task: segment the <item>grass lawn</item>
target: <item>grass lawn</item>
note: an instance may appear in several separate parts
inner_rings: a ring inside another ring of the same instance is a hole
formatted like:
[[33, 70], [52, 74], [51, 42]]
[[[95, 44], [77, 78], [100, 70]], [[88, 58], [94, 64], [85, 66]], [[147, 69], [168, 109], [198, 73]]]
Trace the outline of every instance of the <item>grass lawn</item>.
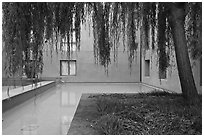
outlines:
[[[80, 110], [81, 118], [78, 122], [79, 125], [87, 115], [89, 118], [89, 120], [84, 120], [87, 122], [85, 126], [94, 131], [88, 134], [100, 134], [113, 135], [117, 134], [130, 135], [139, 135], [143, 134], [148, 135], [164, 135], [195, 134], [202, 135], [202, 103], [196, 106], [188, 106], [185, 101], [180, 94], [172, 94], [165, 92], [154, 92], [150, 93], [130, 94], [106, 94], [92, 95], [87, 98], [93, 102]], [[83, 104], [87, 104], [84, 101]], [[82, 124], [79, 126], [83, 127]]]

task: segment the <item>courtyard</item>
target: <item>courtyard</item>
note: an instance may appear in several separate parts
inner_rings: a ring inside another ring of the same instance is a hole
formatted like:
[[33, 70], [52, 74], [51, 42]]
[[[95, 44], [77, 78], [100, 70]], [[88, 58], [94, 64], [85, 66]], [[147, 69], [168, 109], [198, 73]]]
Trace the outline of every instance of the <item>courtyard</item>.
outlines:
[[129, 134], [134, 135], [147, 134], [202, 134], [202, 37], [202, 2], [188, 2], [184, 3], [174, 2], [59, 2], [2, 2], [2, 9], [2, 131], [2, 135], [47, 135], [106, 134]]
[[145, 86], [139, 83], [61, 83], [63, 84], [58, 84], [54, 87], [42, 93], [37, 96], [32, 98], [21, 104], [3, 113], [2, 118], [3, 119], [2, 126], [3, 135], [9, 135], [29, 134], [52, 135], [67, 134], [70, 125], [74, 116], [77, 107], [81, 97], [83, 93], [89, 93], [102, 94], [109, 93], [107, 94], [114, 93], [146, 93], [155, 89], [152, 87]]

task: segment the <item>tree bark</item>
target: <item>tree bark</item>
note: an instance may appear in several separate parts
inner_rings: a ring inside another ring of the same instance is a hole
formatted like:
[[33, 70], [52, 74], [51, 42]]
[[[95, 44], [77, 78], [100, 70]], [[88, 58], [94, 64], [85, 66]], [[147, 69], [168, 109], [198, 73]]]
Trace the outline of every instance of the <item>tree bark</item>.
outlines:
[[185, 19], [185, 12], [184, 8], [185, 4], [181, 5], [181, 3], [172, 3], [170, 6], [170, 23], [172, 30], [173, 34], [173, 38], [176, 56], [177, 65], [179, 77], [180, 80], [183, 97], [185, 98], [188, 103], [193, 104], [198, 103], [198, 95], [194, 80], [191, 66], [187, 47], [187, 43], [185, 35], [184, 25]]

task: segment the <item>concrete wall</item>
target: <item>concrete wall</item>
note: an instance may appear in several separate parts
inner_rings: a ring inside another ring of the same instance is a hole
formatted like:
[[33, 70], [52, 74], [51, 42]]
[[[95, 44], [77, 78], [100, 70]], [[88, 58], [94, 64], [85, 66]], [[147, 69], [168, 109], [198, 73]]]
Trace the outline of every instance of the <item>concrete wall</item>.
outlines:
[[[50, 45], [45, 43], [44, 48], [44, 53], [43, 57], [44, 67], [43, 72], [41, 76], [44, 80], [54, 80], [57, 78], [61, 78], [65, 81], [70, 82], [140, 82], [140, 61], [139, 52], [140, 47], [138, 47], [137, 52], [137, 56], [135, 60], [132, 65], [132, 69], [130, 71], [127, 51], [123, 52], [123, 45], [121, 44], [119, 45], [118, 54], [118, 62], [114, 64], [113, 57], [113, 49], [111, 52], [111, 63], [108, 69], [108, 76], [105, 72], [104, 67], [98, 64], [95, 64], [93, 48], [93, 40], [92, 29], [90, 29], [90, 37], [89, 35], [89, 31], [88, 27], [82, 26], [81, 37], [81, 46], [80, 51], [73, 52], [71, 59], [76, 59], [77, 69], [76, 76], [60, 76], [60, 60], [67, 59], [66, 53], [62, 53], [64, 54], [53, 52], [52, 58], [50, 52]], [[180, 82], [179, 78], [176, 63], [175, 56], [176, 55], [172, 54], [171, 61], [171, 67], [167, 71], [167, 78], [159, 80], [158, 63], [157, 56], [155, 52], [151, 50], [151, 45], [150, 50], [145, 52], [147, 53], [142, 55], [142, 82], [159, 87], [180, 93], [181, 93]], [[200, 61], [193, 61], [191, 60], [194, 78], [197, 89], [200, 94], [202, 92], [201, 79], [201, 72]], [[148, 77], [144, 75], [145, 69], [144, 61], [150, 59], [150, 76]], [[2, 58], [2, 77], [5, 77], [4, 73], [3, 68], [4, 67], [5, 55], [3, 51]], [[138, 41], [139, 43], [139, 36]]]
[[143, 71], [142, 72], [142, 82], [159, 87], [173, 91], [175, 91], [179, 93], [181, 93], [180, 83], [178, 75], [177, 67], [176, 66], [172, 66], [172, 67], [167, 69], [167, 78], [165, 79], [159, 79], [158, 59], [156, 54], [154, 51], [152, 54], [150, 50], [145, 53], [147, 54], [143, 56], [142, 61], [142, 66], [143, 70], [144, 70], [146, 66], [145, 65], [145, 60], [150, 60], [150, 76], [145, 76], [145, 72]]
[[49, 79], [49, 80], [61, 77], [64, 81], [71, 82], [139, 82], [140, 73], [139, 52], [139, 47], [137, 52], [137, 56], [132, 64], [132, 70], [130, 70], [127, 51], [123, 52], [123, 45], [121, 44], [119, 45], [118, 52], [118, 58], [117, 62], [114, 62], [113, 57], [114, 53], [112, 49], [111, 54], [111, 63], [108, 68], [108, 75], [105, 71], [105, 68], [99, 64], [95, 63], [93, 48], [93, 41], [92, 29], [90, 29], [90, 37], [89, 34], [88, 28], [83, 25], [82, 27], [81, 36], [80, 51], [73, 52], [71, 59], [76, 59], [77, 69], [76, 76], [60, 76], [60, 60], [67, 59], [66, 53], [64, 54], [53, 52], [52, 58], [51, 59], [50, 49], [50, 45], [45, 43], [44, 50], [43, 60], [44, 66], [43, 72], [41, 77], [44, 79]]
[[[158, 57], [156, 51], [157, 50], [152, 50], [150, 45], [150, 49], [148, 50], [143, 54], [142, 55], [142, 82], [147, 84], [152, 85], [166, 89], [172, 91], [179, 93], [181, 93], [181, 89], [180, 82], [178, 74], [177, 66], [176, 62], [175, 53], [173, 52], [171, 53], [170, 62], [170, 66], [167, 70], [167, 75], [166, 79], [159, 79], [159, 72]], [[191, 64], [194, 78], [196, 86], [198, 93], [202, 94], [202, 89], [201, 82], [202, 76], [201, 72], [202, 70], [200, 66], [200, 60], [195, 61], [191, 59]], [[145, 60], [150, 60], [150, 76], [145, 76]], [[152, 43], [151, 40], [150, 43]]]

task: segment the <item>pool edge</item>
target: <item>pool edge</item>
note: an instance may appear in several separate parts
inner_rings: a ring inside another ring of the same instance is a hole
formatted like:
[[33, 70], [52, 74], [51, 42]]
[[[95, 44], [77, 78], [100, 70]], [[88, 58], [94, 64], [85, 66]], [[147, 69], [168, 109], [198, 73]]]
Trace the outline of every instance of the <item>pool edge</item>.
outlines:
[[8, 110], [20, 104], [33, 97], [36, 95], [41, 94], [43, 92], [56, 85], [56, 82], [54, 81], [52, 82], [47, 84], [36, 88], [32, 89], [27, 92], [22, 93], [9, 98], [10, 99], [6, 99], [2, 100], [2, 113], [3, 113]]

